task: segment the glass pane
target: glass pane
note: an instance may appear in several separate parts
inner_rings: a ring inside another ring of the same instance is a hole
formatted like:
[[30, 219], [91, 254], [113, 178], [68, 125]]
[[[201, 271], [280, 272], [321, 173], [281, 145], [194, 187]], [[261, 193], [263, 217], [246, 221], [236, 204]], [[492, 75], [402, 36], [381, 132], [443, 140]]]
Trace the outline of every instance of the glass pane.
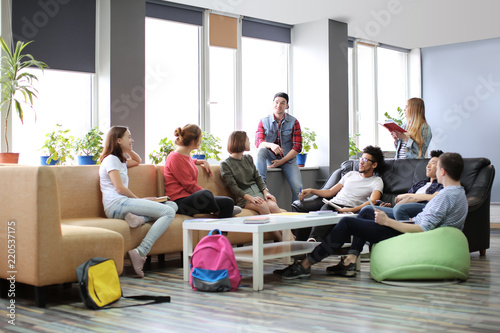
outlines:
[[376, 121], [375, 117], [374, 72], [374, 47], [362, 45], [358, 45], [358, 105], [359, 121], [358, 128], [360, 135], [358, 138], [359, 142], [358, 146], [361, 150], [368, 145], [375, 145], [375, 131]]
[[250, 139], [252, 152], [256, 151], [254, 143], [256, 130], [260, 119], [271, 113], [272, 113], [272, 100], [275, 93], [280, 92], [288, 92], [288, 70], [289, 48], [288, 44], [269, 41], [251, 38], [242, 38], [242, 122], [240, 128], [247, 132]]
[[146, 160], [150, 163], [149, 154], [154, 150], [159, 150], [158, 143], [162, 138], [167, 137], [171, 140], [176, 139], [173, 135], [175, 128], [184, 126], [189, 123], [199, 124], [199, 27], [192, 25], [151, 18], [146, 18], [146, 35], [145, 39], [146, 65], [146, 76], [145, 80], [146, 92], [145, 112], [146, 132]]
[[[384, 114], [386, 113], [395, 118], [400, 118], [396, 108], [404, 109], [407, 99], [407, 54], [402, 52], [382, 48], [378, 48], [377, 54], [378, 62], [378, 119], [383, 122], [386, 118]], [[384, 150], [394, 151], [394, 141], [386, 129], [379, 127], [379, 138], [378, 142], [380, 147]]]
[[227, 141], [230, 134], [234, 129], [235, 125], [235, 59], [236, 51], [232, 49], [220, 47], [210, 47], [210, 63], [209, 67], [210, 75], [210, 89], [209, 104], [210, 112], [209, 121], [210, 133], [221, 139], [222, 153], [221, 158], [225, 159], [229, 155], [227, 151]]
[[46, 139], [44, 135], [56, 129], [56, 124], [61, 124], [63, 129], [70, 129], [70, 135], [78, 138], [86, 134], [91, 127], [92, 109], [92, 86], [93, 74], [64, 71], [48, 70], [30, 69], [29, 72], [37, 76], [39, 80], [35, 85], [38, 92], [38, 99], [34, 99], [34, 109], [36, 113], [36, 122], [33, 112], [27, 106], [24, 110], [24, 125], [22, 125], [16, 113], [12, 114], [12, 130], [13, 134], [10, 151], [20, 152], [19, 164], [39, 165], [41, 153], [40, 149]]

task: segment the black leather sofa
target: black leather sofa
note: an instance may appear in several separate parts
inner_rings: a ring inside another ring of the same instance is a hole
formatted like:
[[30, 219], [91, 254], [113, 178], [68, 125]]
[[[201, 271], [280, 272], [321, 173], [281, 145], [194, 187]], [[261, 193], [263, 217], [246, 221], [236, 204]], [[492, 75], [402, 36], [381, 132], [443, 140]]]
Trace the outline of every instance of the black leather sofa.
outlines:
[[[466, 192], [469, 208], [463, 231], [468, 240], [470, 252], [479, 251], [483, 256], [490, 245], [490, 200], [491, 190], [495, 174], [495, 169], [488, 158], [464, 158], [464, 169], [461, 179], [461, 183]], [[425, 178], [427, 159], [414, 159], [402, 160], [386, 159], [384, 165], [375, 173], [383, 178], [384, 186], [383, 201], [393, 203], [396, 196], [402, 193], [407, 193], [413, 183]], [[333, 172], [329, 178], [321, 188], [325, 189], [330, 188], [338, 182], [343, 175], [352, 170], [359, 170], [359, 160], [349, 160], [342, 163], [340, 168]], [[305, 212], [319, 210], [323, 204], [320, 197], [312, 196], [301, 201], [297, 200], [292, 205], [292, 211]], [[297, 239], [304, 239], [308, 234], [307, 230], [297, 231]]]

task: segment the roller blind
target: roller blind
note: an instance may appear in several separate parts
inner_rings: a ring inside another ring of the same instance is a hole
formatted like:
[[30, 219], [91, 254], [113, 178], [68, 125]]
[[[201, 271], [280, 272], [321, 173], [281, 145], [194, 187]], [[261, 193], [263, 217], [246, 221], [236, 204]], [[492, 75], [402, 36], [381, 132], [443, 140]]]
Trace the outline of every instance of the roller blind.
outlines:
[[35, 59], [45, 62], [50, 68], [55, 69], [95, 73], [96, 0], [47, 0], [43, 1], [23, 0], [14, 0], [12, 4], [12, 26], [14, 41], [35, 41], [26, 47], [25, 52], [33, 55]]
[[185, 5], [162, 1], [154, 1], [150, 0], [146, 2], [146, 16], [149, 17], [173, 21], [201, 26], [203, 25], [203, 15], [204, 9]]
[[216, 14], [210, 13], [209, 34], [209, 46], [217, 46], [230, 48], [237, 49], [237, 29], [238, 19], [233, 17], [224, 16]]
[[268, 40], [291, 44], [291, 30], [292, 26], [284, 24], [262, 20], [249, 17], [244, 17], [242, 23], [242, 36]]

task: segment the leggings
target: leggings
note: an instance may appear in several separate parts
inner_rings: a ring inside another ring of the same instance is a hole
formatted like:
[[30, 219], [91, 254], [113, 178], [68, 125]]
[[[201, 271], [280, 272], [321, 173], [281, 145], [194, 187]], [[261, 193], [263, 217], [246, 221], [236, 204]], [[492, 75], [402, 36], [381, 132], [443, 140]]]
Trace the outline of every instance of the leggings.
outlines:
[[386, 226], [382, 226], [371, 220], [366, 220], [354, 217], [344, 217], [339, 222], [321, 243], [313, 251], [308, 257], [309, 262], [312, 264], [319, 262], [330, 255], [336, 250], [340, 249], [345, 242], [346, 237], [354, 236], [349, 253], [358, 256], [362, 250], [364, 244], [368, 241], [371, 243], [376, 243], [392, 237], [398, 236], [402, 233], [392, 228]]
[[192, 194], [186, 197], [175, 200], [179, 208], [177, 213], [194, 217], [195, 214], [209, 213], [219, 213], [219, 218], [233, 217], [234, 203], [232, 198], [221, 196], [214, 196], [211, 191], [204, 189]]

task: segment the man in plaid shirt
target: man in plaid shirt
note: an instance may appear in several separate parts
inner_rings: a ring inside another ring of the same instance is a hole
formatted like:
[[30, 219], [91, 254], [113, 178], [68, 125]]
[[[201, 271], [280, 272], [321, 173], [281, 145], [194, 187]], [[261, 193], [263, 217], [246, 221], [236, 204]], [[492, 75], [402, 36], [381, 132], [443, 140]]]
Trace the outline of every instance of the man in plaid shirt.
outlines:
[[256, 166], [259, 173], [265, 182], [267, 174], [267, 168], [281, 168], [290, 185], [292, 192], [292, 202], [298, 199], [298, 195], [302, 188], [302, 180], [296, 157], [302, 151], [302, 138], [300, 124], [296, 118], [285, 112], [288, 108], [289, 96], [285, 93], [282, 92], [275, 94], [273, 101], [273, 114], [261, 119], [256, 133], [255, 142], [256, 147], [259, 148], [257, 157]]

